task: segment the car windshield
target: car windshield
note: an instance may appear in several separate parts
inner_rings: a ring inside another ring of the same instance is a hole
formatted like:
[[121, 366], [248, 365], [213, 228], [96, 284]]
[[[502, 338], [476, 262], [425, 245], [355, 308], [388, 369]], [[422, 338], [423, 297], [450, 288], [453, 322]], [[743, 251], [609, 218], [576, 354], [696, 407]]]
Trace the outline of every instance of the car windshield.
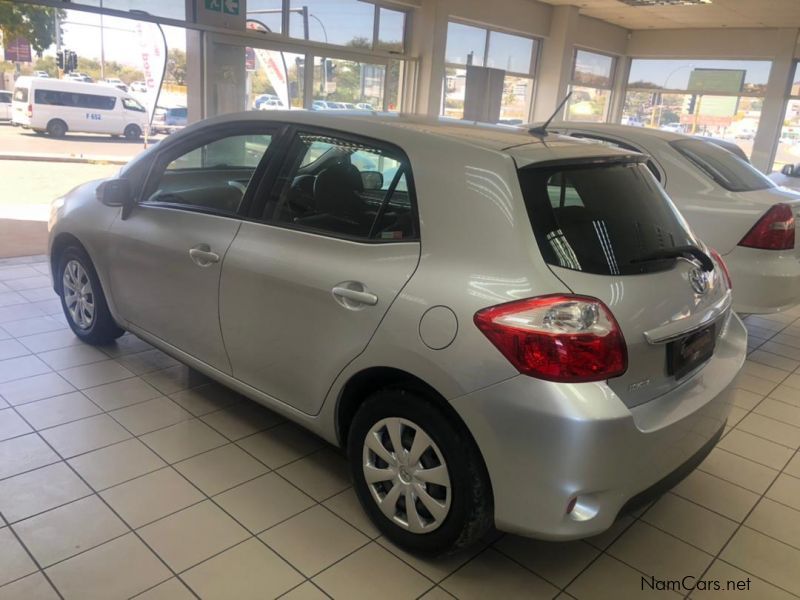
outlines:
[[776, 187], [773, 182], [744, 160], [714, 143], [695, 139], [683, 139], [671, 142], [671, 146], [688, 159], [726, 190], [740, 192], [754, 191]]
[[676, 248], [694, 247], [698, 245], [685, 222], [645, 165], [635, 162], [604, 164], [581, 164], [538, 167], [534, 164], [519, 170], [520, 182], [527, 210], [540, 251], [548, 264], [573, 270], [602, 275], [627, 275], [664, 270], [672, 267], [676, 258], [669, 251]]

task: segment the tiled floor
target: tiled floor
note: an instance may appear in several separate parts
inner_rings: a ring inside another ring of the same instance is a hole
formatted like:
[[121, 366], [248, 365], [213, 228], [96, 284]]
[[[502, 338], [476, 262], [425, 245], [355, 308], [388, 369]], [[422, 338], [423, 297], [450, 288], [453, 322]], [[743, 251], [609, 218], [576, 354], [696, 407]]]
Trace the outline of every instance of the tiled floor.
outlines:
[[672, 591], [642, 592], [641, 576], [676, 580], [688, 575], [708, 580], [750, 580], [750, 592], [693, 592], [692, 598], [798, 598], [800, 590], [800, 308], [779, 316], [748, 318], [752, 351], [732, 397], [733, 410], [724, 439], [697, 471], [646, 510], [618, 522], [609, 532], [594, 539], [562, 544], [539, 542], [508, 535], [493, 535], [477, 548], [442, 560], [426, 561], [404, 554], [379, 536], [356, 504], [342, 457], [333, 449], [262, 408], [209, 381], [131, 335], [102, 350], [81, 345], [67, 329], [40, 258], [0, 262], [0, 599], [75, 598], [295, 598], [600, 598], [677, 597]]

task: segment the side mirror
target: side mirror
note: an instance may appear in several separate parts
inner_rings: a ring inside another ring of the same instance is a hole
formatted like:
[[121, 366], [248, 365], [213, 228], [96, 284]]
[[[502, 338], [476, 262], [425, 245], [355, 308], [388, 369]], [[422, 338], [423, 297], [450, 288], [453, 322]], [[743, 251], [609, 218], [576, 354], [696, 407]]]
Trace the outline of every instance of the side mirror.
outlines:
[[790, 177], [799, 176], [800, 176], [799, 172], [796, 176], [795, 171], [795, 165], [791, 164], [786, 164], [782, 167], [781, 172], [782, 174]]
[[384, 181], [383, 174], [377, 171], [362, 171], [361, 175], [363, 186], [365, 190], [379, 190], [383, 188]]
[[123, 207], [122, 218], [126, 218], [130, 213], [133, 207], [134, 201], [133, 195], [129, 180], [122, 178], [118, 179], [112, 179], [105, 181], [98, 186], [96, 190], [96, 199], [106, 206], [115, 207]]

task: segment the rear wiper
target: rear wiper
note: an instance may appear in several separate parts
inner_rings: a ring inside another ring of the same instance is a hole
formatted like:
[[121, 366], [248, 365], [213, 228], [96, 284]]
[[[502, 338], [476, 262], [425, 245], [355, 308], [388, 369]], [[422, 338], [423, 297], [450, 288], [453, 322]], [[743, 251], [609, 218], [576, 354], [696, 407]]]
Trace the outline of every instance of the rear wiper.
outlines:
[[714, 264], [710, 257], [699, 248], [692, 245], [685, 245], [656, 251], [650, 254], [630, 262], [636, 263], [664, 259], [675, 259], [683, 257], [691, 257], [696, 259], [700, 264], [704, 271], [710, 272], [714, 270]]

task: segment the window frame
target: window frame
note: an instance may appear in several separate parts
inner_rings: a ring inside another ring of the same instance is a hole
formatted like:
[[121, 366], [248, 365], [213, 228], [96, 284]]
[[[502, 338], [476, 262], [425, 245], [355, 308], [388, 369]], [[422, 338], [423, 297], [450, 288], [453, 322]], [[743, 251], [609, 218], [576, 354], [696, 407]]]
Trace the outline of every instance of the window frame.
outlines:
[[[250, 220], [274, 227], [295, 231], [307, 235], [313, 235], [366, 245], [420, 243], [421, 235], [416, 189], [411, 162], [404, 150], [391, 142], [329, 128], [302, 124], [291, 124], [283, 135], [282, 144], [285, 150], [282, 158], [275, 167], [273, 177], [261, 181], [256, 192], [257, 200], [252, 211], [261, 215]], [[275, 219], [274, 209], [290, 170], [294, 169], [301, 151], [296, 143], [299, 134], [325, 136], [340, 139], [344, 141], [385, 150], [395, 154], [403, 166], [411, 209], [413, 236], [402, 240], [382, 239], [371, 239], [301, 226]]]
[[[176, 140], [172, 143], [158, 148], [148, 168], [144, 182], [135, 201], [138, 209], [145, 207], [163, 210], [177, 210], [242, 220], [246, 220], [250, 212], [254, 197], [263, 184], [264, 178], [270, 175], [269, 166], [282, 160], [271, 160], [280, 150], [287, 126], [271, 121], [244, 121], [233, 124], [223, 123], [199, 131], [182, 139]], [[195, 205], [148, 201], [149, 197], [155, 192], [168, 165], [178, 158], [203, 146], [227, 138], [248, 135], [272, 135], [271, 143], [255, 168], [236, 213]]]
[[[574, 46], [572, 64], [568, 89], [570, 93], [576, 88], [582, 88], [600, 90], [604, 90], [608, 92], [608, 100], [604, 108], [602, 119], [598, 122], [607, 123], [611, 114], [612, 108], [615, 98], [615, 86], [617, 82], [617, 71], [619, 56], [580, 46]], [[612, 62], [609, 75], [610, 80], [608, 86], [599, 86], [587, 85], [575, 80], [578, 52], [582, 52], [610, 58]], [[567, 122], [581, 122], [580, 120], [572, 119], [568, 119], [570, 102], [567, 102], [564, 107], [563, 116], [563, 120]]]

